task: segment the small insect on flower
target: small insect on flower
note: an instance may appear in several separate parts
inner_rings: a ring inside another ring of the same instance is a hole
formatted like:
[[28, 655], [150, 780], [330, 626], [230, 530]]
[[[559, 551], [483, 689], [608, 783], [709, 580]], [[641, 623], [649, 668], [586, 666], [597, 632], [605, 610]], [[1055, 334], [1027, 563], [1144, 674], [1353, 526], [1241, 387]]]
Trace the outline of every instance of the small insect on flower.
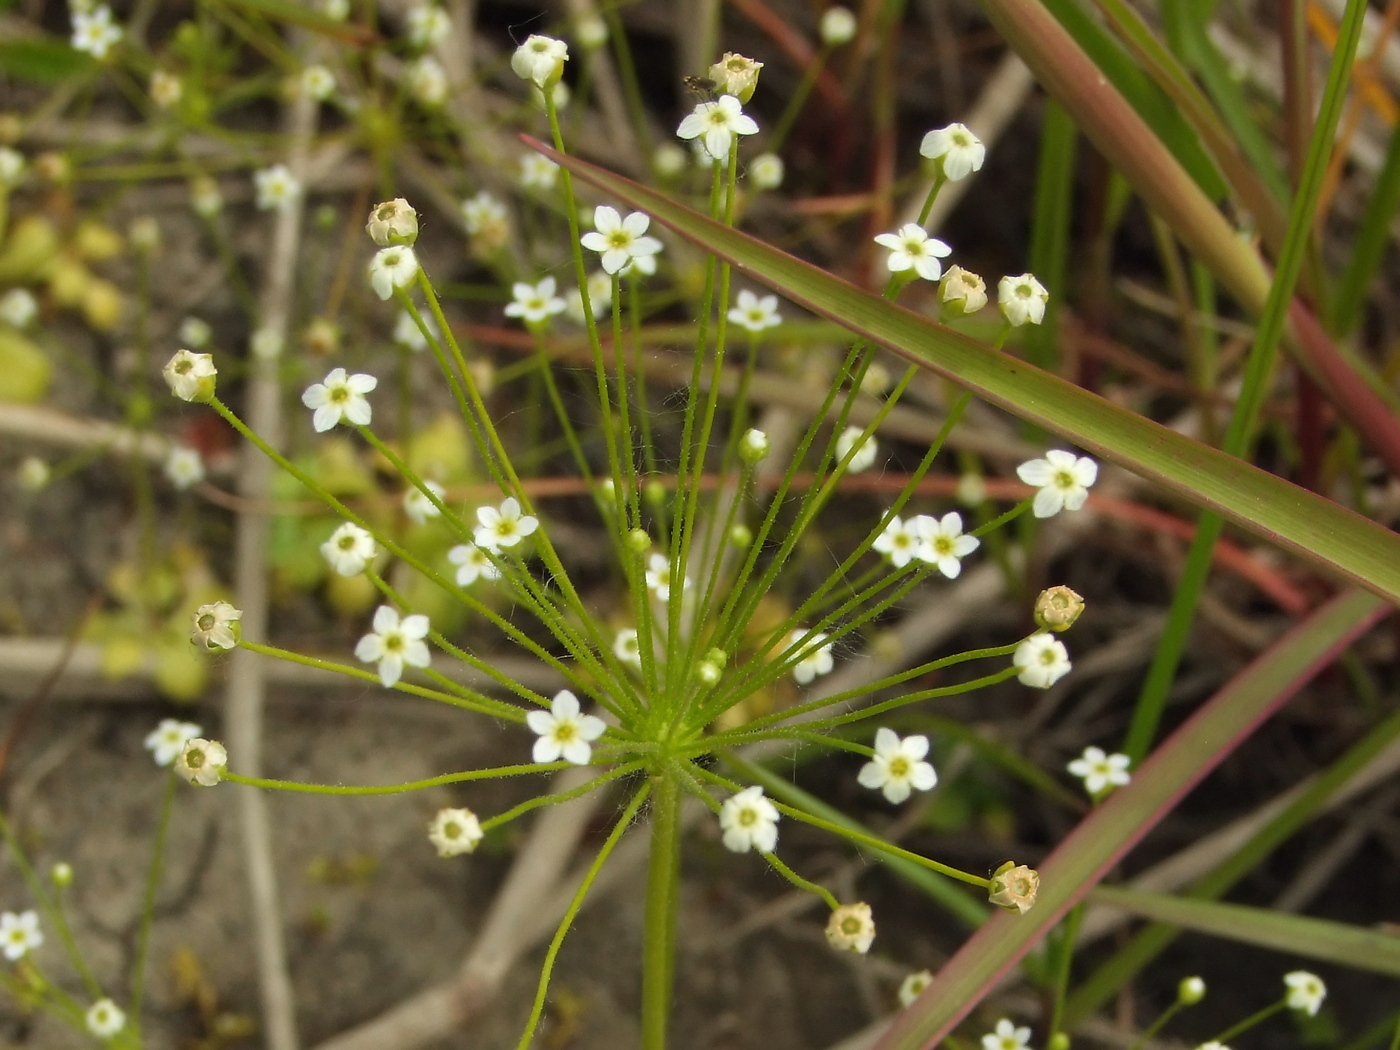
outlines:
[[1031, 1033], [1030, 1027], [1017, 1027], [1010, 1019], [1002, 1018], [997, 1024], [993, 1032], [983, 1036], [981, 1042], [984, 1050], [1024, 1050], [1029, 1044]]
[[268, 168], [259, 170], [254, 173], [257, 207], [262, 210], [285, 210], [298, 198], [302, 188], [300, 182], [293, 177], [288, 167], [283, 164], [277, 164]]
[[568, 60], [568, 48], [564, 41], [538, 34], [530, 37], [514, 51], [510, 65], [517, 76], [534, 84], [541, 89], [554, 86], [562, 75], [564, 62]]
[[872, 549], [887, 556], [894, 568], [903, 568], [911, 562], [920, 548], [922, 538], [916, 526], [916, 518], [907, 522], [895, 515], [872, 544]]
[[602, 269], [609, 274], [619, 274], [632, 260], [653, 256], [662, 250], [662, 243], [655, 238], [644, 235], [649, 226], [649, 216], [640, 212], [632, 212], [624, 220], [615, 208], [601, 205], [594, 210], [594, 230], [583, 235], [580, 240], [583, 247], [600, 253]]
[[981, 140], [963, 124], [955, 123], [943, 128], [930, 131], [924, 137], [921, 143], [920, 152], [923, 157], [939, 163], [944, 177], [950, 181], [959, 181], [969, 174], [980, 170], [985, 158], [986, 150]]
[[822, 16], [819, 27], [820, 37], [825, 46], [833, 48], [843, 45], [853, 39], [857, 28], [857, 22], [854, 13], [844, 6], [834, 5], [826, 10]]
[[1131, 764], [1129, 756], [1120, 753], [1108, 754], [1098, 747], [1090, 746], [1085, 749], [1080, 757], [1068, 763], [1067, 769], [1070, 774], [1083, 780], [1086, 793], [1095, 798], [1112, 787], [1127, 785], [1131, 779], [1128, 769]]
[[428, 826], [428, 837], [440, 857], [452, 857], [473, 852], [484, 836], [478, 818], [469, 808], [442, 808]]
[[207, 402], [214, 395], [217, 372], [210, 354], [198, 354], [181, 348], [163, 368], [163, 376], [175, 397], [188, 402]]
[[776, 826], [781, 816], [773, 803], [764, 796], [761, 786], [754, 785], [740, 791], [723, 802], [720, 810], [719, 821], [723, 834], [723, 844], [731, 851], [742, 853], [755, 849], [761, 852], [772, 852], [776, 846], [778, 834]]
[[372, 408], [364, 395], [377, 388], [377, 378], [363, 373], [348, 375], [345, 369], [337, 367], [328, 373], [323, 382], [312, 385], [305, 390], [302, 397], [304, 406], [313, 410], [313, 427], [318, 432], [328, 431], [344, 420], [356, 425], [369, 425], [372, 417]]
[[242, 611], [223, 601], [200, 606], [194, 614], [191, 640], [209, 651], [233, 649], [237, 644]]
[[831, 913], [825, 932], [828, 942], [834, 949], [859, 954], [867, 954], [876, 935], [876, 930], [870, 906], [862, 901], [854, 904], [840, 906]]
[[505, 548], [514, 547], [539, 528], [538, 519], [523, 512], [517, 498], [507, 496], [498, 507], [484, 506], [477, 509], [478, 525], [474, 531], [474, 539], [477, 545], [496, 554]]
[[622, 662], [637, 669], [641, 669], [641, 656], [639, 638], [637, 630], [633, 628], [626, 628], [618, 630], [613, 647], [614, 655]]
[[764, 63], [753, 60], [735, 52], [728, 52], [708, 69], [708, 78], [714, 85], [716, 90], [725, 95], [734, 96], [739, 103], [745, 104], [749, 102], [756, 88], [759, 75]]
[[606, 729], [606, 723], [596, 716], [583, 714], [577, 697], [570, 690], [562, 690], [553, 699], [550, 711], [536, 710], [528, 713], [526, 719], [528, 727], [539, 736], [532, 749], [532, 760], [537, 763], [550, 763], [563, 760], [579, 766], [587, 765], [591, 759], [591, 742], [602, 736]]
[[7, 911], [0, 915], [0, 948], [6, 959], [12, 962], [17, 961], [30, 951], [42, 946], [44, 939], [39, 927], [39, 919], [35, 910], [27, 910], [18, 914]]
[[163, 768], [170, 766], [183, 750], [187, 742], [200, 736], [203, 730], [199, 725], [174, 719], [163, 719], [156, 728], [144, 739], [144, 746], [151, 751], [156, 765]]
[[90, 1034], [99, 1039], [110, 1039], [122, 1031], [125, 1025], [125, 1013], [109, 998], [104, 998], [95, 1002], [85, 1013], [85, 1023]]
[[[878, 443], [873, 434], [863, 440], [845, 468], [848, 474], [860, 473], [868, 469], [874, 464], [878, 451]], [[842, 433], [838, 439], [835, 452], [837, 462], [844, 460], [863, 433], [863, 427], [849, 426]]]
[[1021, 642], [1013, 655], [1013, 665], [1019, 669], [1018, 679], [1021, 683], [1034, 688], [1049, 688], [1072, 669], [1067, 651], [1063, 644], [1049, 633], [1039, 632]]
[[907, 223], [897, 232], [877, 235], [874, 239], [876, 243], [890, 250], [886, 266], [892, 274], [899, 274], [911, 270], [919, 277], [931, 281], [938, 281], [942, 272], [941, 258], [951, 255], [951, 247], [939, 239], [930, 237], [922, 227], [915, 223]]
[[207, 477], [202, 458], [197, 450], [182, 446], [176, 446], [171, 449], [166, 458], [163, 468], [166, 477], [176, 489], [184, 491], [203, 481]]
[[759, 333], [768, 328], [778, 326], [783, 322], [778, 312], [778, 300], [776, 295], [758, 296], [750, 290], [745, 289], [738, 292], [735, 304], [728, 313], [728, 320], [752, 333]]
[[445, 489], [436, 482], [424, 479], [422, 490], [416, 486], [405, 489], [403, 500], [404, 512], [414, 524], [423, 525], [430, 519], [439, 517], [441, 513], [440, 509], [426, 493], [431, 492], [440, 501], [445, 494]]
[[735, 136], [755, 135], [759, 129], [757, 123], [743, 112], [741, 100], [732, 94], [724, 94], [719, 99], [698, 103], [692, 112], [683, 119], [677, 130], [678, 137], [688, 140], [699, 139], [714, 163], [727, 159]]
[[1032, 508], [1035, 518], [1048, 518], [1063, 510], [1076, 511], [1082, 507], [1087, 499], [1089, 488], [1096, 482], [1098, 469], [1095, 461], [1088, 457], [1077, 457], [1071, 452], [1060, 450], [1049, 450], [1043, 459], [1030, 460], [1017, 467], [1017, 475], [1025, 484], [1038, 488]]
[[897, 993], [900, 1004], [905, 1008], [909, 1007], [933, 981], [933, 974], [927, 970], [922, 970], [910, 974], [902, 981]]
[[834, 663], [826, 633], [816, 632], [809, 634], [804, 628], [798, 628], [789, 636], [787, 650], [800, 649], [806, 653], [792, 668], [793, 677], [800, 685], [807, 685], [817, 677], [828, 673], [833, 669]]
[[375, 541], [368, 531], [355, 524], [347, 522], [340, 525], [320, 547], [321, 552], [331, 569], [340, 575], [349, 577], [359, 575], [375, 557], [377, 553]]
[[416, 49], [423, 50], [437, 46], [445, 40], [451, 28], [450, 18], [442, 7], [424, 4], [412, 8], [407, 15], [406, 23], [410, 45]]
[[929, 739], [922, 735], [911, 735], [901, 739], [894, 731], [884, 727], [877, 729], [874, 745], [874, 758], [862, 767], [858, 775], [858, 783], [867, 788], [881, 791], [889, 802], [899, 804], [906, 800], [913, 790], [929, 791], [937, 784], [937, 775], [932, 765], [924, 760], [929, 750]]
[[513, 301], [504, 308], [505, 316], [521, 318], [527, 326], [533, 327], [546, 325], [550, 318], [566, 310], [566, 302], [555, 295], [556, 283], [554, 276], [547, 276], [534, 285], [524, 282], [513, 283]]
[[1032, 274], [1027, 273], [1017, 277], [1003, 277], [998, 284], [998, 307], [1009, 324], [1014, 327], [1021, 327], [1028, 323], [1040, 325], [1043, 321], [1049, 293]]
[[324, 65], [317, 64], [306, 67], [302, 72], [300, 80], [301, 91], [306, 97], [316, 101], [323, 101], [331, 97], [335, 90], [336, 84], [334, 76], [330, 70]]
[[123, 29], [114, 24], [110, 8], [105, 5], [99, 5], [88, 11], [76, 11], [72, 17], [72, 29], [71, 46], [77, 50], [85, 52], [100, 60], [106, 57], [110, 49], [123, 38]]
[[980, 541], [975, 537], [962, 534], [962, 520], [958, 512], [949, 512], [939, 519], [926, 515], [920, 515], [914, 520], [921, 542], [916, 552], [917, 557], [934, 565], [946, 578], [953, 579], [961, 573], [961, 559], [973, 553], [980, 545]]
[[37, 314], [38, 308], [37, 300], [29, 290], [22, 288], [12, 288], [0, 297], [0, 320], [17, 329], [27, 328], [33, 321]]
[[748, 175], [754, 188], [760, 190], [772, 190], [781, 187], [785, 173], [785, 165], [781, 158], [773, 153], [763, 153], [753, 159], [748, 166]]
[[372, 210], [365, 227], [367, 233], [377, 246], [384, 247], [411, 245], [417, 240], [419, 225], [416, 210], [402, 197], [377, 204]]
[[431, 663], [431, 654], [424, 640], [430, 629], [428, 616], [415, 614], [401, 618], [397, 610], [387, 604], [377, 607], [372, 624], [372, 632], [362, 637], [354, 650], [355, 657], [364, 663], [377, 663], [380, 680], [385, 687], [392, 687], [400, 680], [405, 666], [427, 668]]
[[1310, 1016], [1316, 1016], [1327, 993], [1324, 982], [1314, 974], [1300, 970], [1287, 973], [1283, 979], [1287, 990], [1285, 1000], [1288, 1007], [1305, 1013]]
[[221, 743], [197, 737], [187, 741], [173, 764], [174, 771], [189, 783], [199, 786], [214, 786], [220, 782], [227, 766], [227, 751]]
[[382, 301], [389, 299], [396, 289], [406, 288], [412, 283], [419, 269], [415, 254], [412, 249], [404, 245], [396, 245], [381, 249], [369, 263], [368, 274], [372, 288]]
[[537, 153], [529, 152], [520, 157], [520, 183], [523, 188], [530, 189], [548, 190], [553, 188], [557, 181], [559, 166], [545, 157]]

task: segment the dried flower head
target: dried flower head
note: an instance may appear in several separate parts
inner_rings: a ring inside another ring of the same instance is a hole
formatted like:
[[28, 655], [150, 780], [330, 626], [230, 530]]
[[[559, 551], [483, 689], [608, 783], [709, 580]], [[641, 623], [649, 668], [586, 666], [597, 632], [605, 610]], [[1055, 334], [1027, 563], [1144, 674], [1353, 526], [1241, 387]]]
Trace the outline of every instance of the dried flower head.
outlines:
[[1037, 625], [1044, 629], [1058, 632], [1068, 630], [1079, 618], [1085, 607], [1083, 598], [1067, 586], [1059, 585], [1042, 591], [1037, 598], [1034, 608], [1034, 615]]
[[1018, 865], [1008, 860], [996, 870], [992, 877], [989, 895], [989, 902], [1006, 910], [1024, 914], [1034, 905], [1039, 885], [1039, 873], [1026, 865]]
[[399, 245], [414, 245], [420, 228], [416, 211], [403, 197], [377, 204], [372, 210], [366, 225], [366, 231], [377, 246], [384, 247]]
[[831, 914], [825, 931], [828, 942], [834, 949], [866, 955], [875, 937], [876, 933], [870, 906], [863, 902], [837, 907]]

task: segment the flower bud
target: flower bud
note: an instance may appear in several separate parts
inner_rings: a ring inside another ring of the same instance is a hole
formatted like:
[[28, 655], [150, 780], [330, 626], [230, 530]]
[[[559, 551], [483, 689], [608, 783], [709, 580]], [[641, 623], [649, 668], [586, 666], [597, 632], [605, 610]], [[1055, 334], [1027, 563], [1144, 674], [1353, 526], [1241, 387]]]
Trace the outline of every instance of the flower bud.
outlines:
[[[688, 159], [685, 150], [673, 143], [666, 142], [656, 148], [652, 156], [652, 166], [657, 176], [663, 179], [675, 178], [685, 169]], [[590, 222], [592, 217], [590, 212], [587, 218]]]
[[28, 456], [21, 461], [17, 473], [17, 479], [20, 486], [29, 491], [40, 491], [48, 485], [51, 479], [51, 470], [47, 462], [36, 456]]
[[642, 528], [635, 528], [628, 532], [626, 542], [629, 549], [636, 554], [643, 554], [651, 547], [651, 538], [648, 532]]
[[991, 880], [989, 902], [1006, 910], [1024, 914], [1034, 905], [1038, 891], [1039, 873], [1026, 865], [1018, 865], [1011, 861], [1007, 861], [997, 869]]
[[713, 664], [722, 670], [727, 665], [727, 655], [724, 650], [716, 647], [712, 647], [708, 651], [705, 657], [705, 661]]
[[325, 357], [337, 352], [340, 347], [341, 335], [339, 327], [326, 317], [316, 317], [311, 320], [303, 334], [303, 345], [308, 353], [317, 357]]
[[981, 474], [969, 472], [960, 476], [955, 492], [956, 497], [963, 505], [974, 508], [981, 505], [987, 498], [987, 490], [985, 480]]
[[836, 5], [828, 9], [823, 15], [820, 22], [820, 35], [824, 46], [834, 48], [849, 42], [854, 36], [858, 25], [855, 16], [847, 7]]
[[377, 205], [372, 209], [365, 229], [375, 243], [382, 248], [397, 245], [414, 245], [418, 235], [418, 218], [415, 210], [401, 197]]
[[182, 348], [172, 357], [163, 370], [163, 375], [172, 392], [176, 397], [189, 402], [209, 402], [214, 396], [217, 371], [212, 362], [212, 356], [208, 354], [196, 354]]
[[898, 998], [901, 1006], [908, 1008], [932, 982], [933, 976], [929, 970], [922, 970], [910, 974], [904, 979], [898, 990]]
[[718, 682], [722, 674], [722, 667], [718, 666], [707, 659], [699, 662], [696, 667], [696, 676], [703, 685], [710, 686]]
[[60, 889], [68, 887], [73, 883], [74, 873], [71, 865], [66, 862], [56, 862], [50, 870], [50, 878], [54, 885]]
[[1070, 1038], [1067, 1033], [1061, 1032], [1055, 1032], [1047, 1044], [1047, 1050], [1069, 1050], [1071, 1043]]
[[980, 276], [954, 264], [947, 270], [940, 283], [940, 300], [943, 312], [948, 317], [960, 317], [976, 313], [985, 307], [988, 301], [985, 284]]
[[870, 906], [862, 901], [854, 904], [840, 906], [832, 912], [825, 931], [827, 939], [834, 949], [860, 954], [867, 954], [876, 934]]
[[751, 529], [742, 523], [737, 523], [729, 529], [729, 542], [736, 547], [742, 549], [746, 548], [753, 542], [753, 535]]
[[744, 461], [750, 464], [754, 464], [765, 458], [770, 450], [770, 444], [769, 440], [764, 432], [751, 427], [743, 436], [739, 444], [739, 454]]
[[1200, 1002], [1206, 994], [1206, 984], [1200, 976], [1190, 976], [1182, 980], [1178, 987], [1178, 1002], [1184, 1005], [1193, 1005]]
[[657, 480], [653, 480], [644, 485], [643, 494], [648, 503], [657, 506], [661, 506], [667, 501], [667, 487]]
[[759, 73], [764, 64], [733, 52], [727, 52], [720, 61], [711, 66], [708, 72], [709, 79], [715, 82], [720, 93], [735, 96], [742, 103], [748, 104], [756, 88]]
[[1067, 586], [1060, 585], [1042, 591], [1035, 602], [1034, 617], [1037, 625], [1044, 629], [1054, 631], [1065, 631], [1075, 623], [1084, 610], [1085, 604], [1083, 598]]
[[153, 252], [159, 247], [160, 239], [160, 227], [153, 216], [140, 216], [132, 221], [128, 229], [128, 239], [133, 249], [142, 254], [149, 254]]

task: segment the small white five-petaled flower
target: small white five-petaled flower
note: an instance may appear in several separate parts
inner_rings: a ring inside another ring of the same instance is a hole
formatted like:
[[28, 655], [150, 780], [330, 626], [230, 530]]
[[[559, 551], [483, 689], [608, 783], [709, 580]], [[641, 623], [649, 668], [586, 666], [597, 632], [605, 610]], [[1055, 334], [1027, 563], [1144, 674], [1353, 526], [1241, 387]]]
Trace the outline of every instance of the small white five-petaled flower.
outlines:
[[225, 747], [219, 742], [197, 737], [187, 741], [173, 764], [174, 771], [191, 784], [206, 787], [218, 784], [226, 770], [228, 757]]
[[599, 738], [606, 731], [606, 723], [596, 716], [583, 714], [578, 699], [571, 691], [563, 690], [553, 698], [550, 711], [537, 710], [527, 713], [527, 726], [538, 735], [532, 751], [533, 760], [537, 763], [551, 763], [562, 759], [576, 765], [587, 765], [591, 758], [591, 742]]
[[323, 382], [311, 385], [303, 392], [302, 401], [304, 406], [313, 410], [313, 427], [318, 432], [328, 431], [344, 420], [356, 425], [367, 425], [371, 422], [372, 412], [370, 404], [364, 395], [376, 389], [377, 378], [363, 373], [348, 375], [345, 369], [337, 367], [328, 373]]
[[321, 546], [321, 552], [332, 570], [343, 576], [354, 576], [360, 574], [377, 554], [375, 541], [368, 531], [352, 523], [346, 522], [339, 526]]
[[772, 852], [777, 842], [777, 823], [781, 817], [773, 803], [764, 796], [761, 786], [753, 785], [726, 799], [721, 806], [719, 821], [723, 834], [723, 845], [732, 851], [742, 853], [755, 849], [761, 852]]
[[1120, 753], [1108, 754], [1098, 747], [1088, 745], [1080, 757], [1068, 763], [1067, 769], [1070, 774], [1083, 780], [1085, 790], [1090, 796], [1097, 797], [1111, 787], [1127, 785], [1132, 780], [1128, 770], [1131, 763], [1129, 756]]
[[929, 970], [922, 970], [910, 974], [903, 980], [898, 990], [898, 998], [901, 1005], [906, 1008], [912, 1004], [932, 982], [933, 976]]
[[1008, 1019], [1003, 1018], [997, 1024], [994, 1031], [983, 1036], [981, 1041], [984, 1050], [1025, 1050], [1029, 1043], [1031, 1032], [1029, 1027], [1017, 1027]]
[[1043, 322], [1049, 292], [1030, 272], [1017, 277], [1003, 277], [998, 284], [998, 307], [1009, 324], [1015, 328], [1029, 323], [1038, 325]]
[[123, 29], [114, 24], [110, 8], [105, 4], [94, 7], [89, 11], [78, 11], [73, 14], [71, 45], [76, 49], [87, 53], [100, 60], [105, 57], [110, 49], [123, 38]]
[[290, 206], [301, 192], [300, 182], [292, 175], [289, 168], [283, 164], [277, 164], [268, 168], [259, 170], [253, 174], [256, 190], [257, 207], [262, 210], [281, 210]]
[[641, 665], [641, 657], [638, 631], [634, 628], [623, 628], [618, 631], [613, 646], [614, 655], [625, 664], [640, 669]]
[[429, 492], [440, 501], [445, 494], [445, 489], [435, 481], [424, 479], [422, 488], [415, 486], [405, 490], [403, 501], [404, 510], [409, 519], [419, 525], [423, 525], [430, 519], [439, 517], [441, 513], [440, 509], [429, 496]]
[[1047, 632], [1038, 632], [1021, 643], [1013, 654], [1013, 665], [1019, 669], [1018, 679], [1021, 683], [1034, 688], [1048, 688], [1071, 670], [1071, 664], [1064, 644]]
[[17, 961], [30, 951], [37, 948], [43, 944], [43, 935], [39, 928], [39, 921], [37, 913], [31, 909], [18, 914], [11, 912], [0, 913], [0, 949], [8, 961]]
[[175, 761], [188, 741], [199, 737], [203, 729], [197, 724], [170, 719], [163, 719], [156, 728], [144, 739], [144, 746], [151, 751], [155, 762], [160, 767], [168, 767]]
[[858, 783], [867, 788], [881, 791], [889, 802], [897, 804], [906, 800], [913, 790], [929, 791], [937, 784], [937, 775], [932, 765], [924, 760], [929, 750], [929, 739], [922, 735], [911, 735], [901, 739], [893, 730], [881, 726], [877, 731], [874, 743], [874, 758], [862, 767], [858, 775]]
[[237, 630], [243, 612], [223, 600], [200, 606], [193, 615], [192, 641], [209, 651], [234, 649], [238, 642]]
[[840, 906], [831, 913], [825, 932], [828, 942], [835, 949], [860, 954], [867, 954], [876, 935], [876, 930], [870, 906], [864, 902]]
[[325, 65], [316, 64], [307, 67], [302, 71], [300, 83], [302, 92], [309, 98], [318, 101], [323, 101], [329, 98], [335, 90], [336, 84], [334, 76]]
[[426, 49], [435, 47], [445, 40], [451, 29], [450, 18], [444, 9], [434, 4], [423, 4], [410, 9], [406, 19], [406, 25], [410, 44], [417, 49]]
[[520, 160], [520, 183], [523, 188], [547, 190], [555, 186], [560, 166], [538, 153], [531, 152], [523, 155]]
[[961, 560], [980, 547], [980, 541], [975, 537], [962, 534], [962, 520], [958, 512], [949, 512], [939, 519], [923, 515], [916, 518], [922, 544], [918, 556], [936, 566], [945, 577], [952, 579], [960, 574]]
[[488, 552], [475, 544], [456, 545], [448, 551], [448, 560], [458, 566], [455, 579], [459, 587], [469, 586], [478, 579], [493, 580], [500, 577], [500, 570], [490, 559]]
[[383, 686], [392, 687], [400, 680], [405, 666], [425, 668], [431, 664], [431, 655], [424, 640], [430, 629], [428, 616], [416, 613], [402, 618], [392, 606], [383, 605], [378, 607], [373, 618], [372, 633], [362, 636], [354, 651], [356, 658], [366, 663], [378, 663], [378, 673]]
[[758, 296], [746, 288], [738, 293], [735, 306], [728, 312], [728, 320], [752, 333], [758, 333], [768, 328], [780, 325], [783, 321], [777, 310], [778, 301], [776, 295]]
[[[861, 473], [874, 464], [878, 451], [878, 443], [873, 434], [863, 441], [847, 465], [846, 470], [849, 474]], [[838, 438], [835, 452], [838, 463], [847, 456], [863, 433], [863, 428], [853, 425], [847, 427]]]
[[85, 1014], [85, 1023], [90, 1034], [99, 1039], [110, 1039], [121, 1031], [125, 1025], [125, 1013], [109, 998], [102, 998], [92, 1004]]
[[874, 550], [888, 556], [892, 565], [896, 568], [903, 568], [915, 557], [918, 552], [922, 542], [917, 526], [917, 518], [906, 522], [896, 515], [889, 522], [872, 544]]
[[435, 816], [428, 828], [428, 838], [443, 858], [472, 853], [484, 836], [478, 819], [469, 808], [442, 808]]
[[163, 369], [163, 375], [174, 396], [187, 402], [208, 401], [214, 394], [217, 372], [210, 354], [194, 353], [182, 348], [175, 353]]
[[543, 325], [551, 317], [565, 311], [566, 302], [555, 295], [556, 283], [554, 276], [546, 276], [538, 284], [532, 285], [526, 282], [513, 283], [513, 301], [504, 308], [505, 316], [521, 318], [528, 326]]
[[1063, 509], [1075, 511], [1083, 507], [1088, 495], [1088, 489], [1096, 482], [1098, 469], [1095, 461], [1088, 457], [1077, 457], [1071, 452], [1060, 450], [1049, 450], [1043, 459], [1030, 460], [1017, 467], [1017, 474], [1021, 481], [1038, 489], [1032, 508], [1035, 518], [1049, 518]]
[[474, 531], [475, 544], [487, 550], [496, 553], [507, 547], [513, 547], [537, 530], [539, 523], [537, 518], [522, 512], [519, 502], [513, 497], [506, 497], [498, 507], [484, 506], [477, 509], [478, 525]]
[[1286, 988], [1286, 1003], [1289, 1008], [1301, 1011], [1313, 1017], [1317, 1014], [1327, 993], [1324, 982], [1317, 976], [1309, 972], [1300, 970], [1288, 973], [1283, 978]]
[[600, 253], [602, 269], [609, 274], [621, 273], [633, 260], [653, 256], [662, 250], [662, 243], [654, 237], [644, 236], [651, 218], [642, 212], [632, 212], [624, 220], [615, 208], [601, 204], [594, 209], [594, 230], [584, 234], [580, 239], [583, 247]]
[[557, 82], [563, 71], [563, 64], [568, 58], [567, 44], [563, 41], [543, 35], [534, 34], [518, 47], [511, 59], [511, 67], [518, 77], [533, 83], [538, 87], [543, 88]]
[[717, 163], [728, 158], [734, 137], [756, 134], [759, 129], [757, 123], [743, 112], [741, 101], [733, 95], [725, 94], [717, 100], [701, 102], [682, 121], [677, 130], [678, 137], [689, 140], [699, 138], [711, 158]]
[[942, 272], [941, 258], [951, 255], [951, 248], [944, 242], [931, 236], [917, 223], [907, 223], [897, 232], [877, 235], [874, 239], [877, 243], [891, 251], [886, 264], [891, 273], [901, 273], [912, 269], [917, 276], [930, 281], [938, 281]]
[[402, 289], [408, 286], [419, 272], [415, 252], [409, 246], [393, 245], [378, 251], [369, 264], [368, 271], [371, 286], [381, 300], [388, 300], [396, 289]]
[[[827, 634], [819, 632], [809, 634], [800, 627], [789, 636], [788, 649], [801, 648], [806, 653], [792, 668], [793, 677], [799, 684], [806, 685], [819, 676], [829, 673], [834, 665], [830, 643], [826, 641]], [[811, 648], [815, 644], [817, 648]]]
[[184, 446], [173, 446], [167, 455], [163, 468], [166, 477], [176, 489], [184, 491], [204, 481], [206, 474], [202, 458], [197, 450]]
[[986, 149], [982, 142], [964, 124], [954, 123], [944, 128], [931, 131], [924, 136], [920, 149], [921, 156], [940, 162], [944, 177], [950, 181], [959, 181], [972, 172], [979, 171], [985, 158]]

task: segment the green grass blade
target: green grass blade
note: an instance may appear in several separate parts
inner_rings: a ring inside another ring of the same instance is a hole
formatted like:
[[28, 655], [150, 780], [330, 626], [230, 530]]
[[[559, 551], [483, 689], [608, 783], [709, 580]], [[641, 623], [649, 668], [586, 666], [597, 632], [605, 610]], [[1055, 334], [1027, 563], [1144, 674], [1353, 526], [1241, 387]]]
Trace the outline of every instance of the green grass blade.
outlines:
[[1357, 227], [1352, 255], [1337, 286], [1331, 323], [1331, 331], [1338, 336], [1348, 336], [1360, 323], [1370, 286], [1390, 240], [1390, 227], [1400, 206], [1400, 125], [1391, 134], [1387, 154], [1372, 195]]
[[1061, 106], [1051, 100], [1046, 106], [1038, 168], [1030, 249], [1030, 268], [1042, 282], [1050, 294], [1043, 323], [1023, 331], [1027, 357], [1039, 367], [1053, 371], [1057, 369], [1058, 313], [1066, 291], [1065, 277], [1069, 250], [1078, 133], [1073, 121]]
[[661, 194], [578, 159], [557, 154], [538, 141], [526, 139], [535, 148], [599, 188], [640, 209], [790, 298], [1023, 418], [1162, 485], [1197, 504], [1219, 512], [1254, 533], [1289, 548], [1310, 561], [1328, 567], [1392, 601], [1400, 601], [1400, 536], [1334, 503], [1117, 406], [1085, 390], [871, 294], [737, 230], [722, 225]]
[[1400, 935], [1309, 917], [1251, 907], [1113, 887], [1099, 887], [1088, 897], [1091, 903], [1112, 906], [1158, 922], [1324, 962], [1400, 977]]

